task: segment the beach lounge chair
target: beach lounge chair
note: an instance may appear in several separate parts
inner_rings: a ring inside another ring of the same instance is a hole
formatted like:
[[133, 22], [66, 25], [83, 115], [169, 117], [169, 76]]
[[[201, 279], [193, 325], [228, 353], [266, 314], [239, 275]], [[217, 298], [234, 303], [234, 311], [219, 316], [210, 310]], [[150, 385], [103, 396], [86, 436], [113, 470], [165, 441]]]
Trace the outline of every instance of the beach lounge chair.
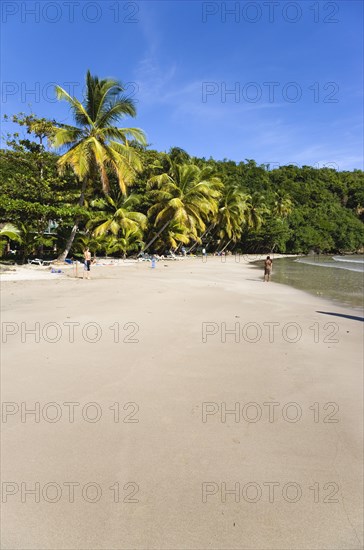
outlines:
[[28, 260], [28, 264], [31, 265], [48, 266], [50, 266], [53, 262], [54, 261], [49, 261], [40, 259], [38, 258], [34, 258], [36, 259]]

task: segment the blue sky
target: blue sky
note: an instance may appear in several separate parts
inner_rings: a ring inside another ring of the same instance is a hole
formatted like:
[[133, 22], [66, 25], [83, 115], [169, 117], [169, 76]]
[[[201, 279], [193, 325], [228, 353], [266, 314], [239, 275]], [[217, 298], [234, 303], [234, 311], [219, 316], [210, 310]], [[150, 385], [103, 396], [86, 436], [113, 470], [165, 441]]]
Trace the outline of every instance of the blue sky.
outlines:
[[[341, 170], [363, 168], [363, 103], [362, 99], [363, 77], [363, 3], [359, 1], [316, 2], [308, 0], [297, 2], [244, 1], [240, 2], [160, 1], [133, 2], [103, 1], [35, 1], [19, 2], [2, 0], [2, 112], [8, 114], [33, 111], [38, 115], [71, 122], [66, 106], [54, 100], [53, 83], [57, 83], [81, 97], [87, 68], [100, 77], [114, 77], [127, 84], [127, 93], [137, 100], [138, 114], [136, 120], [126, 120], [124, 125], [143, 128], [152, 147], [162, 151], [177, 145], [193, 155], [240, 161], [248, 158], [273, 165], [292, 163], [320, 166], [329, 164]], [[3, 124], [2, 134], [12, 128]]]

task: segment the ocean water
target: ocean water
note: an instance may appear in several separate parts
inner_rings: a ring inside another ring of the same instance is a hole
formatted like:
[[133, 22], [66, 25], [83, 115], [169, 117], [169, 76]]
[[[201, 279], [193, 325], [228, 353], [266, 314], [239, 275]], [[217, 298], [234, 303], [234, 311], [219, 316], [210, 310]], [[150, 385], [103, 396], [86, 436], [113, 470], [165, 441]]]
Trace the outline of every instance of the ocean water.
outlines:
[[[308, 292], [314, 295], [329, 299], [344, 305], [360, 310], [364, 308], [364, 255], [337, 256], [333, 255], [311, 255], [297, 258], [284, 258], [274, 259], [272, 281], [289, 285]], [[263, 262], [259, 262], [259, 268], [262, 269]]]

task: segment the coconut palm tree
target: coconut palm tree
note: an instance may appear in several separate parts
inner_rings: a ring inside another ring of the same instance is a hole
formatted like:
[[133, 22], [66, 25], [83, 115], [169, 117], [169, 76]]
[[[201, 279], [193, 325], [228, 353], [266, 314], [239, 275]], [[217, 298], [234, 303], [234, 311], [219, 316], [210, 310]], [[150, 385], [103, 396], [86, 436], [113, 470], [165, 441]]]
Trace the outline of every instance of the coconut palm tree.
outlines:
[[[54, 129], [54, 134], [51, 139], [54, 147], [67, 149], [65, 153], [59, 158], [58, 165], [61, 172], [70, 166], [81, 182], [81, 193], [78, 205], [83, 206], [85, 194], [88, 185], [96, 183], [97, 176], [100, 177], [104, 194], [108, 194], [110, 189], [108, 169], [116, 174], [122, 195], [126, 193], [127, 187], [131, 184], [136, 172], [141, 169], [141, 163], [136, 149], [130, 146], [129, 138], [143, 145], [146, 143], [144, 133], [139, 128], [121, 128], [113, 125], [126, 116], [136, 117], [136, 110], [133, 101], [124, 95], [124, 89], [121, 83], [112, 79], [99, 80], [98, 76], [92, 76], [88, 70], [86, 78], [86, 92], [83, 102], [71, 96], [60, 86], [56, 86], [56, 92], [58, 100], [66, 100], [75, 119], [76, 126], [62, 125]], [[72, 245], [79, 223], [79, 218], [74, 225], [64, 251], [59, 258], [64, 260]]]
[[18, 227], [11, 223], [5, 223], [2, 228], [1, 226], [0, 233], [0, 237], [6, 237], [12, 240], [20, 242], [21, 240], [21, 231]]
[[259, 230], [264, 222], [264, 214], [269, 213], [269, 210], [265, 203], [265, 196], [257, 192], [251, 196], [247, 196], [247, 201], [246, 220], [248, 227], [254, 230]]
[[111, 234], [115, 237], [126, 234], [127, 231], [137, 233], [142, 237], [147, 224], [147, 217], [143, 214], [135, 210], [143, 197], [132, 193], [127, 196], [120, 193], [114, 198], [110, 195], [91, 201], [90, 206], [92, 210], [92, 218], [86, 225], [93, 230], [93, 235], [97, 237]]
[[218, 200], [221, 194], [222, 184], [220, 180], [213, 176], [209, 168], [201, 169], [197, 166], [192, 164], [176, 164], [171, 161], [169, 171], [153, 176], [148, 182], [149, 198], [155, 203], [148, 209], [148, 215], [153, 222], [158, 231], [156, 236], [148, 243], [144, 250], [150, 246], [168, 226], [172, 222], [176, 222], [184, 234], [188, 233], [189, 239], [197, 240], [200, 233], [204, 231], [209, 217], [216, 214], [218, 207]]
[[108, 239], [108, 243], [106, 249], [107, 253], [110, 254], [121, 253], [125, 259], [125, 257], [128, 252], [133, 252], [141, 249], [144, 244], [139, 230], [126, 229], [120, 237], [110, 236]]
[[83, 253], [84, 249], [88, 247], [92, 255], [95, 256], [98, 251], [106, 250], [107, 244], [107, 240], [104, 236], [96, 237], [89, 231], [87, 231], [84, 233], [79, 232], [76, 236], [74, 242], [73, 249], [78, 253]]
[[31, 255], [36, 251], [40, 244], [51, 246], [53, 243], [53, 237], [46, 237], [31, 226], [18, 221], [16, 226], [11, 223], [6, 223], [0, 231], [0, 241], [3, 246], [5, 243], [3, 238], [6, 237], [18, 243], [21, 254], [21, 261], [24, 262], [27, 256]]
[[231, 241], [236, 242], [241, 236], [243, 229], [247, 222], [249, 209], [248, 205], [249, 195], [245, 194], [237, 188], [232, 186], [226, 186], [220, 203], [216, 221], [218, 228], [218, 235], [220, 243], [222, 243], [228, 239], [228, 241], [223, 250], [226, 248]]
[[190, 239], [187, 229], [174, 220], [172, 220], [168, 225], [165, 230], [161, 233], [156, 241], [155, 245], [155, 249], [163, 251], [171, 249], [176, 250], [180, 245], [189, 243]]
[[279, 217], [280, 218], [284, 218], [288, 217], [291, 213], [293, 208], [293, 204], [291, 199], [286, 195], [281, 193], [276, 193], [275, 195], [275, 199], [273, 213]]
[[10, 245], [9, 241], [12, 240], [21, 243], [21, 230], [12, 223], [5, 223], [0, 229], [0, 255], [5, 254], [7, 249], [10, 249]]
[[198, 244], [201, 244], [211, 231], [215, 228], [216, 224], [216, 214], [213, 216], [211, 216], [212, 221], [210, 220], [211, 222], [205, 230], [197, 239], [188, 250], [189, 254]]

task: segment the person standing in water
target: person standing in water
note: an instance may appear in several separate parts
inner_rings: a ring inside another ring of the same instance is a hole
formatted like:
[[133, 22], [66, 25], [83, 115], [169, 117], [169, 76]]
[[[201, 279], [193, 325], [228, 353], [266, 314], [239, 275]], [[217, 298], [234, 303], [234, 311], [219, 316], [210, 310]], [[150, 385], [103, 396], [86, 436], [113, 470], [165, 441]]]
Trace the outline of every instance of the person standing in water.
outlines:
[[88, 247], [84, 251], [84, 258], [85, 262], [84, 267], [83, 278], [85, 278], [85, 272], [87, 276], [87, 279], [90, 279], [90, 273], [91, 257], [91, 253]]
[[264, 262], [264, 282], [269, 282], [271, 277], [273, 263], [269, 255]]

